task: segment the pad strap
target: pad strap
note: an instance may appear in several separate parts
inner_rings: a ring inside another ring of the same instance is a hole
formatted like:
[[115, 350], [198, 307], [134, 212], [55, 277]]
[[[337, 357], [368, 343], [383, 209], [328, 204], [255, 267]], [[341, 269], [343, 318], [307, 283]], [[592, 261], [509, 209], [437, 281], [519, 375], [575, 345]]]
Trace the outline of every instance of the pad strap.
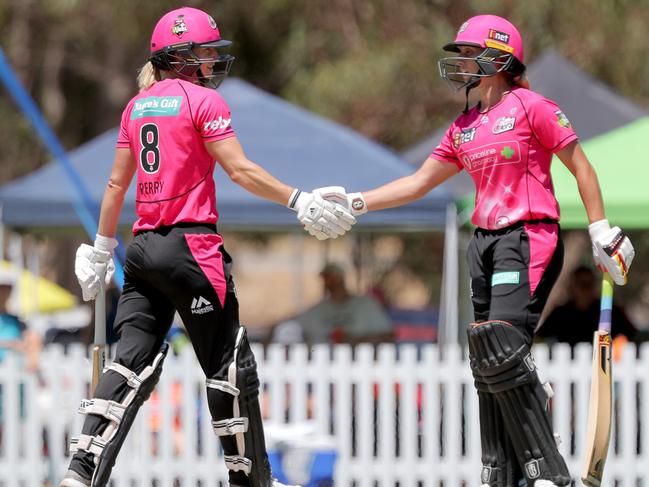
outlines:
[[80, 450], [88, 452], [96, 456], [100, 455], [106, 445], [106, 441], [102, 438], [98, 436], [83, 435], [83, 434], [78, 437], [72, 438], [70, 442], [70, 447], [69, 449], [70, 453], [75, 453]]
[[237, 455], [227, 456], [227, 455], [223, 457], [227, 468], [235, 472], [243, 471], [246, 475], [250, 474], [252, 466], [252, 461], [245, 457]]
[[241, 417], [239, 418], [233, 418], [217, 421], [212, 421], [212, 425], [215, 432], [217, 436], [229, 436], [234, 435], [240, 433], [242, 434], [248, 432], [248, 426], [249, 422], [248, 418]]
[[125, 406], [114, 401], [95, 398], [89, 400], [84, 398], [78, 410], [79, 414], [90, 414], [102, 416], [118, 424], [120, 423], [126, 408]]
[[233, 384], [227, 381], [218, 380], [212, 379], [206, 379], [206, 386], [209, 388], [216, 389], [231, 395], [237, 398], [240, 394], [240, 390]]

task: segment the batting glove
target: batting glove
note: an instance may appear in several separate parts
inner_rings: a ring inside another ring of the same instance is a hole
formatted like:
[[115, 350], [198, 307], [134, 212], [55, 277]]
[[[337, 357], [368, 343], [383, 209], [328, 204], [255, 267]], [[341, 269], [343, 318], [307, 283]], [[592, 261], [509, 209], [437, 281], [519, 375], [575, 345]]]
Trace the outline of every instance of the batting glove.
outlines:
[[81, 288], [83, 300], [88, 301], [95, 299], [99, 292], [102, 279], [107, 286], [115, 271], [115, 267], [113, 259], [113, 251], [117, 247], [118, 243], [116, 239], [97, 234], [93, 247], [84, 243], [79, 247], [76, 253], [75, 264], [75, 274]]
[[327, 201], [334, 202], [346, 208], [354, 217], [367, 213], [367, 206], [361, 192], [347, 193], [344, 187], [338, 186], [331, 186], [314, 189], [313, 193], [320, 196]]
[[627, 283], [628, 271], [635, 256], [635, 252], [630, 240], [622, 230], [616, 226], [611, 228], [607, 220], [603, 219], [590, 224], [588, 228], [590, 237], [592, 242], [593, 254], [595, 262], [602, 271], [608, 272], [616, 284], [623, 285]]
[[295, 189], [290, 198], [287, 206], [297, 212], [298, 221], [304, 225], [305, 229], [319, 240], [325, 240], [329, 238], [336, 238], [345, 234], [357, 220], [342, 206], [325, 200], [318, 195]]

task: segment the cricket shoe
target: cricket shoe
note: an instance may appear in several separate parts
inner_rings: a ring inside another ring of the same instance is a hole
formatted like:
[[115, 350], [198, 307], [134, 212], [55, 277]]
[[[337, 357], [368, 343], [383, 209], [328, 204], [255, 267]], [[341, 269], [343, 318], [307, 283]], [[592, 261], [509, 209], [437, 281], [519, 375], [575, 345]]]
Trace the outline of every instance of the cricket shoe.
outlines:
[[83, 477], [76, 472], [72, 470], [67, 470], [66, 474], [59, 487], [90, 487], [90, 480]]
[[558, 487], [556, 484], [549, 480], [538, 480], [534, 483], [534, 487]]

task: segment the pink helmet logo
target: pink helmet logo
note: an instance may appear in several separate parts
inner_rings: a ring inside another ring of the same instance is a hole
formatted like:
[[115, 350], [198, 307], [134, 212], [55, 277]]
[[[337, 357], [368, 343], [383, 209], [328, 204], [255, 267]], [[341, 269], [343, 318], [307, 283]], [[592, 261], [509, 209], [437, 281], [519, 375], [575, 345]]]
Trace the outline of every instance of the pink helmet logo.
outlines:
[[179, 15], [177, 19], [175, 20], [171, 30], [173, 34], [179, 37], [181, 37], [184, 33], [188, 31], [187, 25], [186, 24], [184, 20], [184, 15]]
[[216, 22], [212, 16], [210, 15], [208, 15], [208, 22], [212, 29], [217, 29], [218, 27]]

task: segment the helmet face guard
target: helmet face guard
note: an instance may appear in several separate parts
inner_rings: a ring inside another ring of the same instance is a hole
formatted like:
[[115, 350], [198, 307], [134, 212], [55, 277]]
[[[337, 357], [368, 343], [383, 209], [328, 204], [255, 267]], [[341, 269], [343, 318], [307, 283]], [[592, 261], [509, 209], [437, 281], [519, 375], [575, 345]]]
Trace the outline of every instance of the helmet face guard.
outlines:
[[[515, 76], [521, 75], [525, 71], [525, 67], [516, 57], [509, 53], [493, 48], [486, 48], [475, 57], [471, 57], [455, 56], [443, 58], [438, 61], [438, 66], [440, 75], [454, 91], [458, 91], [464, 88], [472, 88], [477, 87], [482, 78], [493, 76], [501, 72], [509, 73]], [[474, 62], [478, 69], [476, 73], [466, 71], [466, 65]]]
[[[229, 46], [232, 42], [224, 40], [199, 44], [191, 42], [169, 46], [154, 53], [149, 60], [160, 70], [172, 71], [181, 78], [215, 89], [219, 86], [228, 74], [236, 57], [228, 54], [220, 54], [215, 57], [204, 58], [197, 55], [195, 48], [220, 48]], [[208, 69], [203, 69], [204, 64], [212, 64], [211, 74]]]

